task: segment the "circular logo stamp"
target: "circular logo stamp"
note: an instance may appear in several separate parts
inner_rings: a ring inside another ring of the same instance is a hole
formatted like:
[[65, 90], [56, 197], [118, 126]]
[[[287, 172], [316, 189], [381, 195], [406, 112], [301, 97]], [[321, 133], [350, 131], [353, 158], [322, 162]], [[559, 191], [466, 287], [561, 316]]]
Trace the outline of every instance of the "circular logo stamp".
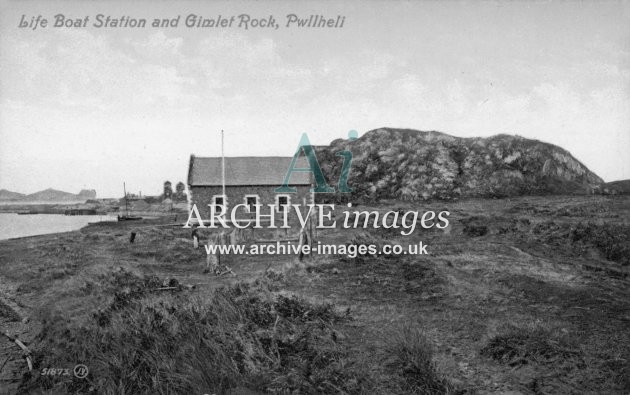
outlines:
[[87, 366], [82, 364], [77, 364], [74, 368], [73, 372], [75, 377], [82, 379], [88, 376], [89, 370]]

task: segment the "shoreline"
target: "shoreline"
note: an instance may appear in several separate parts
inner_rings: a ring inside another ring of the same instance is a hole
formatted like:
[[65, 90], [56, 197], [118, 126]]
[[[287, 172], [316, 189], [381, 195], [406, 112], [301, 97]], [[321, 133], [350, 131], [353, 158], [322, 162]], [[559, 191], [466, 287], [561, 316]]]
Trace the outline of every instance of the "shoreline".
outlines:
[[[126, 229], [132, 226], [144, 225], [145, 226], [160, 226], [182, 223], [179, 220], [181, 216], [177, 217], [173, 215], [160, 215], [160, 213], [136, 212], [131, 212], [128, 214], [133, 215], [142, 216], [141, 220], [131, 223], [115, 221], [98, 221], [90, 222], [76, 229], [70, 230], [55, 231], [31, 235], [19, 236], [4, 238], [0, 238], [0, 243], [10, 242], [36, 238], [41, 237], [46, 237], [61, 236], [68, 233], [77, 232], [96, 226], [114, 226], [118, 226], [122, 229]], [[49, 214], [52, 215], [60, 215], [64, 217], [72, 218], [77, 216], [58, 214]], [[99, 217], [99, 215], [90, 215], [90, 217]], [[112, 215], [108, 215], [115, 219], [116, 217]], [[13, 214], [11, 213], [0, 213], [1, 214]], [[33, 214], [36, 215], [47, 215], [45, 214]], [[100, 215], [101, 218], [106, 215]]]

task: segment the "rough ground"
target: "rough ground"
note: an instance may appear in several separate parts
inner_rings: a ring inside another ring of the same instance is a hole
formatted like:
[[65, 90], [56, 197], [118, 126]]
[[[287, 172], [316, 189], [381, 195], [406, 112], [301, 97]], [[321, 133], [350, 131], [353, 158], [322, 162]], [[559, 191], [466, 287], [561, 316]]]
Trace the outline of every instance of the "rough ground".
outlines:
[[17, 389], [23, 374], [29, 369], [25, 359], [25, 352], [13, 341], [6, 336], [5, 333], [13, 337], [17, 336], [23, 342], [30, 343], [39, 327], [38, 323], [30, 323], [26, 317], [26, 313], [4, 293], [0, 285], [0, 393], [1, 395], [14, 393]]
[[[343, 258], [336, 256], [314, 256], [295, 269], [296, 258], [287, 256], [229, 257], [227, 263], [237, 275], [216, 277], [203, 273], [204, 251], [190, 249], [189, 231], [159, 223], [107, 224], [91, 226], [80, 231], [0, 242], [0, 279], [2, 300], [10, 304], [8, 309], [0, 305], [0, 326], [16, 333], [36, 351], [38, 324], [56, 311], [78, 325], [111, 301], [113, 290], [106, 287], [107, 279], [122, 268], [134, 273], [176, 279], [179, 283], [197, 285], [189, 294], [207, 299], [219, 285], [255, 279], [294, 267], [273, 279], [279, 295], [296, 294], [314, 303], [331, 303], [341, 311], [348, 309], [352, 319], [335, 325], [352, 360], [366, 363], [374, 377], [389, 378], [391, 338], [403, 327], [417, 328], [429, 342], [437, 370], [456, 390], [468, 393], [630, 393], [630, 282], [628, 265], [630, 198], [592, 196], [584, 197], [545, 197], [429, 203], [387, 202], [374, 209], [450, 210], [451, 226], [445, 231], [418, 230], [407, 238], [393, 231], [375, 230], [368, 232], [337, 229], [318, 232], [321, 243], [339, 243], [370, 239], [379, 242], [415, 243], [421, 240], [429, 245], [429, 256]], [[0, 373], [0, 378], [16, 381], [2, 388], [10, 393], [16, 388], [26, 364], [4, 339], [0, 341], [0, 367], [8, 351], [11, 362]], [[127, 242], [131, 229], [137, 233], [135, 244]], [[393, 391], [387, 381], [378, 390], [384, 393]], [[31, 319], [27, 325], [20, 321], [25, 316]], [[20, 320], [9, 312], [19, 310]]]

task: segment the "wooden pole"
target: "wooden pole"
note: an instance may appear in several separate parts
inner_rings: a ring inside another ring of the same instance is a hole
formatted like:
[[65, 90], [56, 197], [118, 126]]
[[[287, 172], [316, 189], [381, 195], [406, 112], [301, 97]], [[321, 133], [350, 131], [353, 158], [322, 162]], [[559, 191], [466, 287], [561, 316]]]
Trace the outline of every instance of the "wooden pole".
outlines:
[[128, 215], [127, 198], [126, 190], [126, 186], [124, 181], [123, 183], [124, 191], [125, 206], [125, 210], [127, 217]]
[[225, 193], [225, 166], [224, 145], [224, 132], [225, 131], [221, 130], [221, 143], [222, 163], [222, 191], [224, 206], [225, 204], [225, 198], [226, 200]]
[[4, 334], [6, 337], [17, 345], [24, 351], [24, 355], [30, 372], [33, 370], [33, 365], [31, 355], [31, 351], [16, 337], [10, 335], [9, 332], [5, 331]]

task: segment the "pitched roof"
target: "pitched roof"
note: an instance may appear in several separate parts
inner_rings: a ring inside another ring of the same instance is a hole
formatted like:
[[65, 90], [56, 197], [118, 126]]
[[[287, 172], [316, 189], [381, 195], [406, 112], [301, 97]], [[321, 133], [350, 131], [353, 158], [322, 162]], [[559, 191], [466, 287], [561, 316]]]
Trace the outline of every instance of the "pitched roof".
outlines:
[[[292, 159], [291, 157], [225, 157], [225, 186], [257, 185], [268, 185], [281, 186], [283, 182]], [[222, 186], [222, 170], [221, 157], [197, 157], [192, 155], [190, 159], [188, 179], [188, 184], [192, 186]], [[310, 173], [302, 172], [294, 172], [291, 177], [289, 185], [310, 185]], [[309, 167], [305, 157], [301, 155], [295, 167]]]

